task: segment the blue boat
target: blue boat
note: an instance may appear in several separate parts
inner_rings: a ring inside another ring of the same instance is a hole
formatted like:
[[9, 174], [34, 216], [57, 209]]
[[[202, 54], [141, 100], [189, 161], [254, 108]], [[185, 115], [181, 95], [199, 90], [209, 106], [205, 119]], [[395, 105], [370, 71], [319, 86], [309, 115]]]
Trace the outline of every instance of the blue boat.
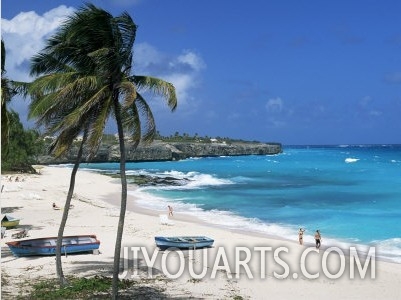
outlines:
[[170, 237], [156, 236], [155, 239], [156, 245], [161, 249], [173, 248], [184, 249], [191, 249], [209, 247], [213, 246], [214, 240], [208, 237], [202, 236], [176, 236]]
[[[56, 247], [57, 237], [46, 237], [44, 238], [27, 239], [18, 241], [11, 241], [6, 243], [12, 252], [14, 256], [20, 257], [23, 256], [31, 256], [56, 255]], [[95, 235], [78, 235], [74, 236], [64, 236], [62, 242], [61, 253], [64, 254], [79, 253], [92, 251], [99, 250], [100, 242]]]

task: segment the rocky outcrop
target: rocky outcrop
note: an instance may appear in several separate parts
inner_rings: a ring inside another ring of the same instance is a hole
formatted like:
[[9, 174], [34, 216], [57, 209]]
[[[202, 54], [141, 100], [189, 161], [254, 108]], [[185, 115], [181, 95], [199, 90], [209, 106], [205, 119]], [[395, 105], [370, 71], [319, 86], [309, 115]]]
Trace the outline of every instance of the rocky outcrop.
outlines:
[[[250, 155], [270, 155], [277, 154], [282, 152], [282, 146], [278, 143], [239, 142], [227, 143], [212, 142], [208, 143], [200, 142], [168, 142], [156, 141], [149, 145], [139, 145], [135, 151], [134, 146], [127, 141], [126, 148], [126, 157], [127, 161], [137, 162], [142, 161], [166, 161], [179, 160], [194, 157], [229, 156]], [[119, 145], [102, 145], [96, 155], [92, 162], [118, 162], [120, 157], [119, 150]], [[57, 160], [49, 156], [39, 158], [41, 163], [45, 164], [62, 163], [69, 163], [73, 162], [78, 150], [74, 149], [65, 157]]]

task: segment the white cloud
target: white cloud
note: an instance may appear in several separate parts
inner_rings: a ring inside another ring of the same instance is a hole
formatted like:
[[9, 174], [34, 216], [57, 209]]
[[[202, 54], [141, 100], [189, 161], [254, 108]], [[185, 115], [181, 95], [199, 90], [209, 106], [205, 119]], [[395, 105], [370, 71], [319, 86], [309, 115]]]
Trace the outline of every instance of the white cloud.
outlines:
[[377, 117], [381, 116], [383, 113], [380, 111], [375, 110], [371, 110], [369, 113], [370, 116]]
[[178, 100], [178, 108], [181, 112], [191, 110], [196, 106], [195, 99], [192, 95], [192, 91], [198, 87], [200, 83], [200, 71], [206, 67], [205, 63], [199, 55], [192, 51], [184, 50], [180, 55], [169, 55], [160, 51], [155, 47], [147, 43], [141, 43], [134, 46], [134, 73], [140, 75], [148, 75], [158, 77], [171, 83], [175, 86]]
[[267, 111], [270, 113], [278, 113], [282, 112], [283, 108], [283, 100], [280, 98], [272, 98], [268, 100], [265, 106]]
[[286, 114], [291, 113], [289, 114], [293, 113], [290, 111], [286, 111], [284, 107], [284, 101], [279, 97], [275, 98], [269, 98], [265, 105], [265, 108], [268, 114], [266, 120], [266, 126], [270, 128], [278, 128], [286, 126], [287, 122], [285, 121], [286, 115]]
[[[6, 48], [6, 69], [8, 78], [19, 81], [29, 81], [33, 79], [29, 77], [29, 62], [33, 55], [37, 54], [44, 47], [46, 39], [52, 35], [65, 19], [69, 15], [74, 12], [74, 8], [62, 5], [41, 15], [33, 11], [20, 13], [10, 20], [2, 19], [1, 23], [2, 37], [4, 40]], [[198, 88], [200, 83], [200, 73], [206, 66], [200, 55], [195, 52], [186, 49], [177, 54], [168, 54], [147, 43], [139, 43], [134, 45], [134, 60], [133, 73], [139, 75], [148, 75], [158, 77], [170, 82], [175, 86], [178, 98], [178, 109], [182, 112], [194, 113], [197, 104], [193, 95], [194, 89]], [[155, 108], [161, 108], [165, 109], [163, 102], [157, 99]]]
[[7, 76], [12, 79], [24, 81], [29, 80], [29, 70], [28, 64], [31, 57], [41, 50], [44, 46], [45, 38], [52, 34], [58, 26], [62, 23], [66, 16], [71, 14], [74, 10], [74, 8], [62, 5], [45, 13], [41, 16], [32, 11], [20, 13], [10, 20], [2, 18], [1, 25], [2, 37], [5, 43], [6, 49], [6, 64]]
[[199, 71], [205, 67], [205, 65], [202, 59], [197, 55], [195, 53], [188, 50], [185, 50], [183, 55], [178, 56], [177, 61], [180, 63], [186, 64], [193, 68], [193, 70], [198, 71]]
[[139, 43], [134, 45], [134, 73], [143, 73], [154, 65], [158, 65], [162, 63], [165, 58], [163, 54], [154, 47], [149, 44], [145, 42], [143, 43]]
[[190, 74], [176, 73], [174, 73], [163, 77], [162, 79], [167, 81], [173, 84], [176, 90], [177, 97], [179, 102], [179, 106], [185, 106], [194, 98], [190, 96], [190, 91], [191, 89], [196, 87], [196, 83], [194, 80], [193, 76]]

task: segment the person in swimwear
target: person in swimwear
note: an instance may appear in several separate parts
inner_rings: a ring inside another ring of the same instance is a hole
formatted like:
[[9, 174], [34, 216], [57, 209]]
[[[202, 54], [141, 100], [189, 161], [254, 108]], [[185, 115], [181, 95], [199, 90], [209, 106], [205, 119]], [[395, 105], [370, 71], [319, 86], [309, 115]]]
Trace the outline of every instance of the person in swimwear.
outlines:
[[303, 245], [303, 234], [305, 231], [304, 229], [300, 228], [299, 231], [298, 235], [299, 237], [299, 241], [300, 245]]
[[316, 232], [314, 236], [316, 244], [316, 248], [319, 249], [321, 245], [321, 235], [319, 231], [320, 230], [316, 230]]
[[169, 216], [171, 216], [172, 218], [173, 214], [173, 210], [172, 206], [168, 205], [168, 208]]

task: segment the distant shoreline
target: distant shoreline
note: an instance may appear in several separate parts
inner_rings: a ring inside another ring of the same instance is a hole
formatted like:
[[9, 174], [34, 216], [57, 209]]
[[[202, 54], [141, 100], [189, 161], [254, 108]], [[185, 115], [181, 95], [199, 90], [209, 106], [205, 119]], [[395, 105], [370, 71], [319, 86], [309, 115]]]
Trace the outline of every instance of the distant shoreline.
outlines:
[[[273, 155], [282, 153], [282, 145], [278, 143], [242, 142], [203, 142], [171, 142], [155, 141], [148, 145], [140, 145], [135, 149], [133, 143], [127, 142], [126, 146], [126, 162], [151, 162], [172, 161], [181, 160], [193, 157], [208, 157], [231, 156], [254, 155]], [[90, 161], [83, 161], [83, 163], [94, 163], [119, 162], [120, 159], [119, 144], [109, 144], [107, 145], [102, 145], [94, 158]], [[68, 152], [66, 156], [57, 159], [51, 156], [40, 156], [38, 159], [38, 164], [48, 165], [51, 164], [66, 164], [75, 162], [78, 149], [76, 147]]]

